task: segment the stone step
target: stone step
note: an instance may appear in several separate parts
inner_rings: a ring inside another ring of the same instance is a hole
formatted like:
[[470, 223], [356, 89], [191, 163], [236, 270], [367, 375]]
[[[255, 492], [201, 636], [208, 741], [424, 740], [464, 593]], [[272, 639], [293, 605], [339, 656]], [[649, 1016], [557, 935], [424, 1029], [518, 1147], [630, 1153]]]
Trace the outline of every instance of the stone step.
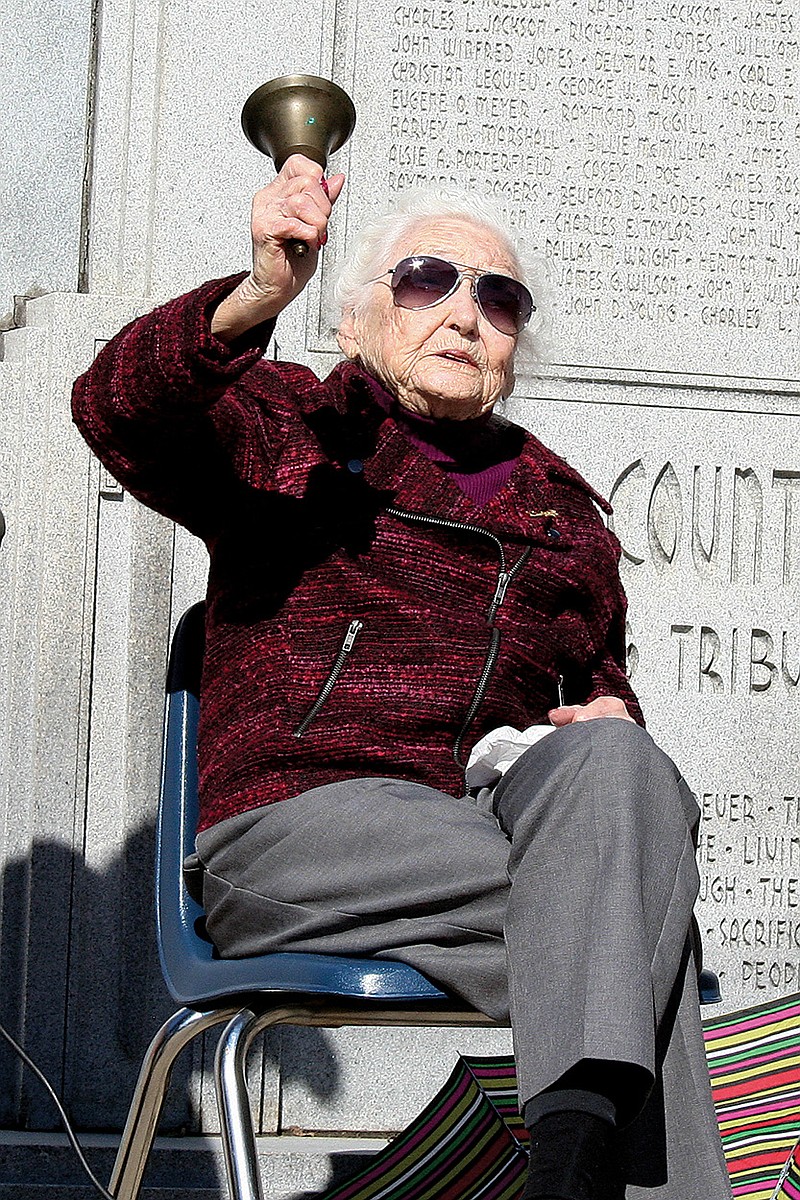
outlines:
[[[386, 1142], [384, 1138], [275, 1136], [256, 1139], [265, 1200], [308, 1200], [333, 1184], [343, 1182], [359, 1171]], [[0, 1134], [0, 1200], [50, 1200], [57, 1195], [60, 1200], [95, 1200], [99, 1194], [88, 1181], [64, 1134], [18, 1133], [5, 1131]], [[225, 1200], [227, 1193], [220, 1137], [157, 1138], [141, 1189], [141, 1200]], [[118, 1140], [114, 1135], [81, 1134], [81, 1145], [94, 1174], [106, 1187], [113, 1164]]]

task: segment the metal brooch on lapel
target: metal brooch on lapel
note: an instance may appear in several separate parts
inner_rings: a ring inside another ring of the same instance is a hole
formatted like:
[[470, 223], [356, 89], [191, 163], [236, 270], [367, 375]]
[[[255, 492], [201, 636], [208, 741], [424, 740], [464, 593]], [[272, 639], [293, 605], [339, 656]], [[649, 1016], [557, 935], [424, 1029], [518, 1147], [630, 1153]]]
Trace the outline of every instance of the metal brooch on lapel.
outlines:
[[561, 532], [552, 523], [552, 519], [558, 517], [558, 510], [552, 509], [546, 510], [530, 511], [528, 515], [532, 518], [543, 518], [548, 522], [545, 529], [546, 536], [552, 541], [558, 541], [561, 537]]

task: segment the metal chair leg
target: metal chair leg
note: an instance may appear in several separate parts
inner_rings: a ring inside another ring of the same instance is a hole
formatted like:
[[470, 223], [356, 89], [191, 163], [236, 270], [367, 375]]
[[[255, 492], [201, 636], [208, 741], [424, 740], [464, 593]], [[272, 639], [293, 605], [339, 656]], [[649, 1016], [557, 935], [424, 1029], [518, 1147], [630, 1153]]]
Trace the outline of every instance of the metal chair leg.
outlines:
[[263, 1196], [255, 1144], [255, 1138], [246, 1079], [246, 1061], [248, 1050], [261, 1019], [250, 1010], [244, 1008], [228, 1024], [219, 1039], [215, 1060], [215, 1075], [222, 1137], [230, 1200], [263, 1200]]
[[183, 1008], [166, 1021], [151, 1042], [142, 1064], [111, 1176], [108, 1190], [118, 1200], [137, 1200], [145, 1167], [152, 1145], [174, 1063], [181, 1050], [195, 1037], [206, 1029], [227, 1020], [238, 1011], [235, 1007], [205, 1011]]
[[257, 1014], [248, 1009], [242, 1009], [228, 1024], [218, 1040], [215, 1061], [215, 1075], [220, 1121], [230, 1200], [264, 1200], [258, 1165], [253, 1125], [246, 1079], [246, 1061], [249, 1049], [255, 1036], [269, 1026], [300, 1021], [310, 1018], [320, 1009], [317, 1004], [307, 1002], [300, 1005], [282, 1004]]

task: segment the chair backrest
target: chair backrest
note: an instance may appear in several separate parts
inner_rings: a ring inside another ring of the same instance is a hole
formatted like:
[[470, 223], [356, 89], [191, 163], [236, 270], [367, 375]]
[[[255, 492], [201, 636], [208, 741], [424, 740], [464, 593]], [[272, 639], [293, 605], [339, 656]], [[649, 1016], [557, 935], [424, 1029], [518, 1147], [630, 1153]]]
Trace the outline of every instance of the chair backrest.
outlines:
[[213, 945], [198, 934], [198, 923], [204, 919], [203, 909], [187, 892], [183, 876], [183, 862], [194, 850], [194, 838], [198, 816], [198, 782], [196, 752], [200, 682], [204, 644], [204, 604], [198, 602], [180, 618], [173, 638], [168, 671], [161, 788], [156, 835], [156, 908], [158, 943], [162, 972], [172, 994], [185, 1003], [190, 999], [187, 992], [197, 992], [195, 987], [187, 987], [186, 964], [214, 961]]

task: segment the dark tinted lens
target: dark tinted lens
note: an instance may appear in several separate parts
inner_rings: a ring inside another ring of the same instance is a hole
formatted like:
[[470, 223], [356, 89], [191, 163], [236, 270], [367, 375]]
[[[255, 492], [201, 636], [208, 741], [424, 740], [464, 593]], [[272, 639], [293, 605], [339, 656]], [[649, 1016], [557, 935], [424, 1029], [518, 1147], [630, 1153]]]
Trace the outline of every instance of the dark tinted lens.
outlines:
[[395, 301], [399, 306], [411, 309], [417, 309], [430, 306], [441, 300], [451, 292], [456, 285], [458, 278], [458, 273], [455, 267], [446, 261], [429, 256], [417, 256], [402, 260], [394, 269], [391, 280], [391, 285]]
[[478, 277], [476, 291], [479, 304], [486, 318], [500, 331], [509, 335], [515, 335], [523, 329], [530, 319], [534, 307], [530, 291], [521, 283], [508, 276], [489, 274]]

